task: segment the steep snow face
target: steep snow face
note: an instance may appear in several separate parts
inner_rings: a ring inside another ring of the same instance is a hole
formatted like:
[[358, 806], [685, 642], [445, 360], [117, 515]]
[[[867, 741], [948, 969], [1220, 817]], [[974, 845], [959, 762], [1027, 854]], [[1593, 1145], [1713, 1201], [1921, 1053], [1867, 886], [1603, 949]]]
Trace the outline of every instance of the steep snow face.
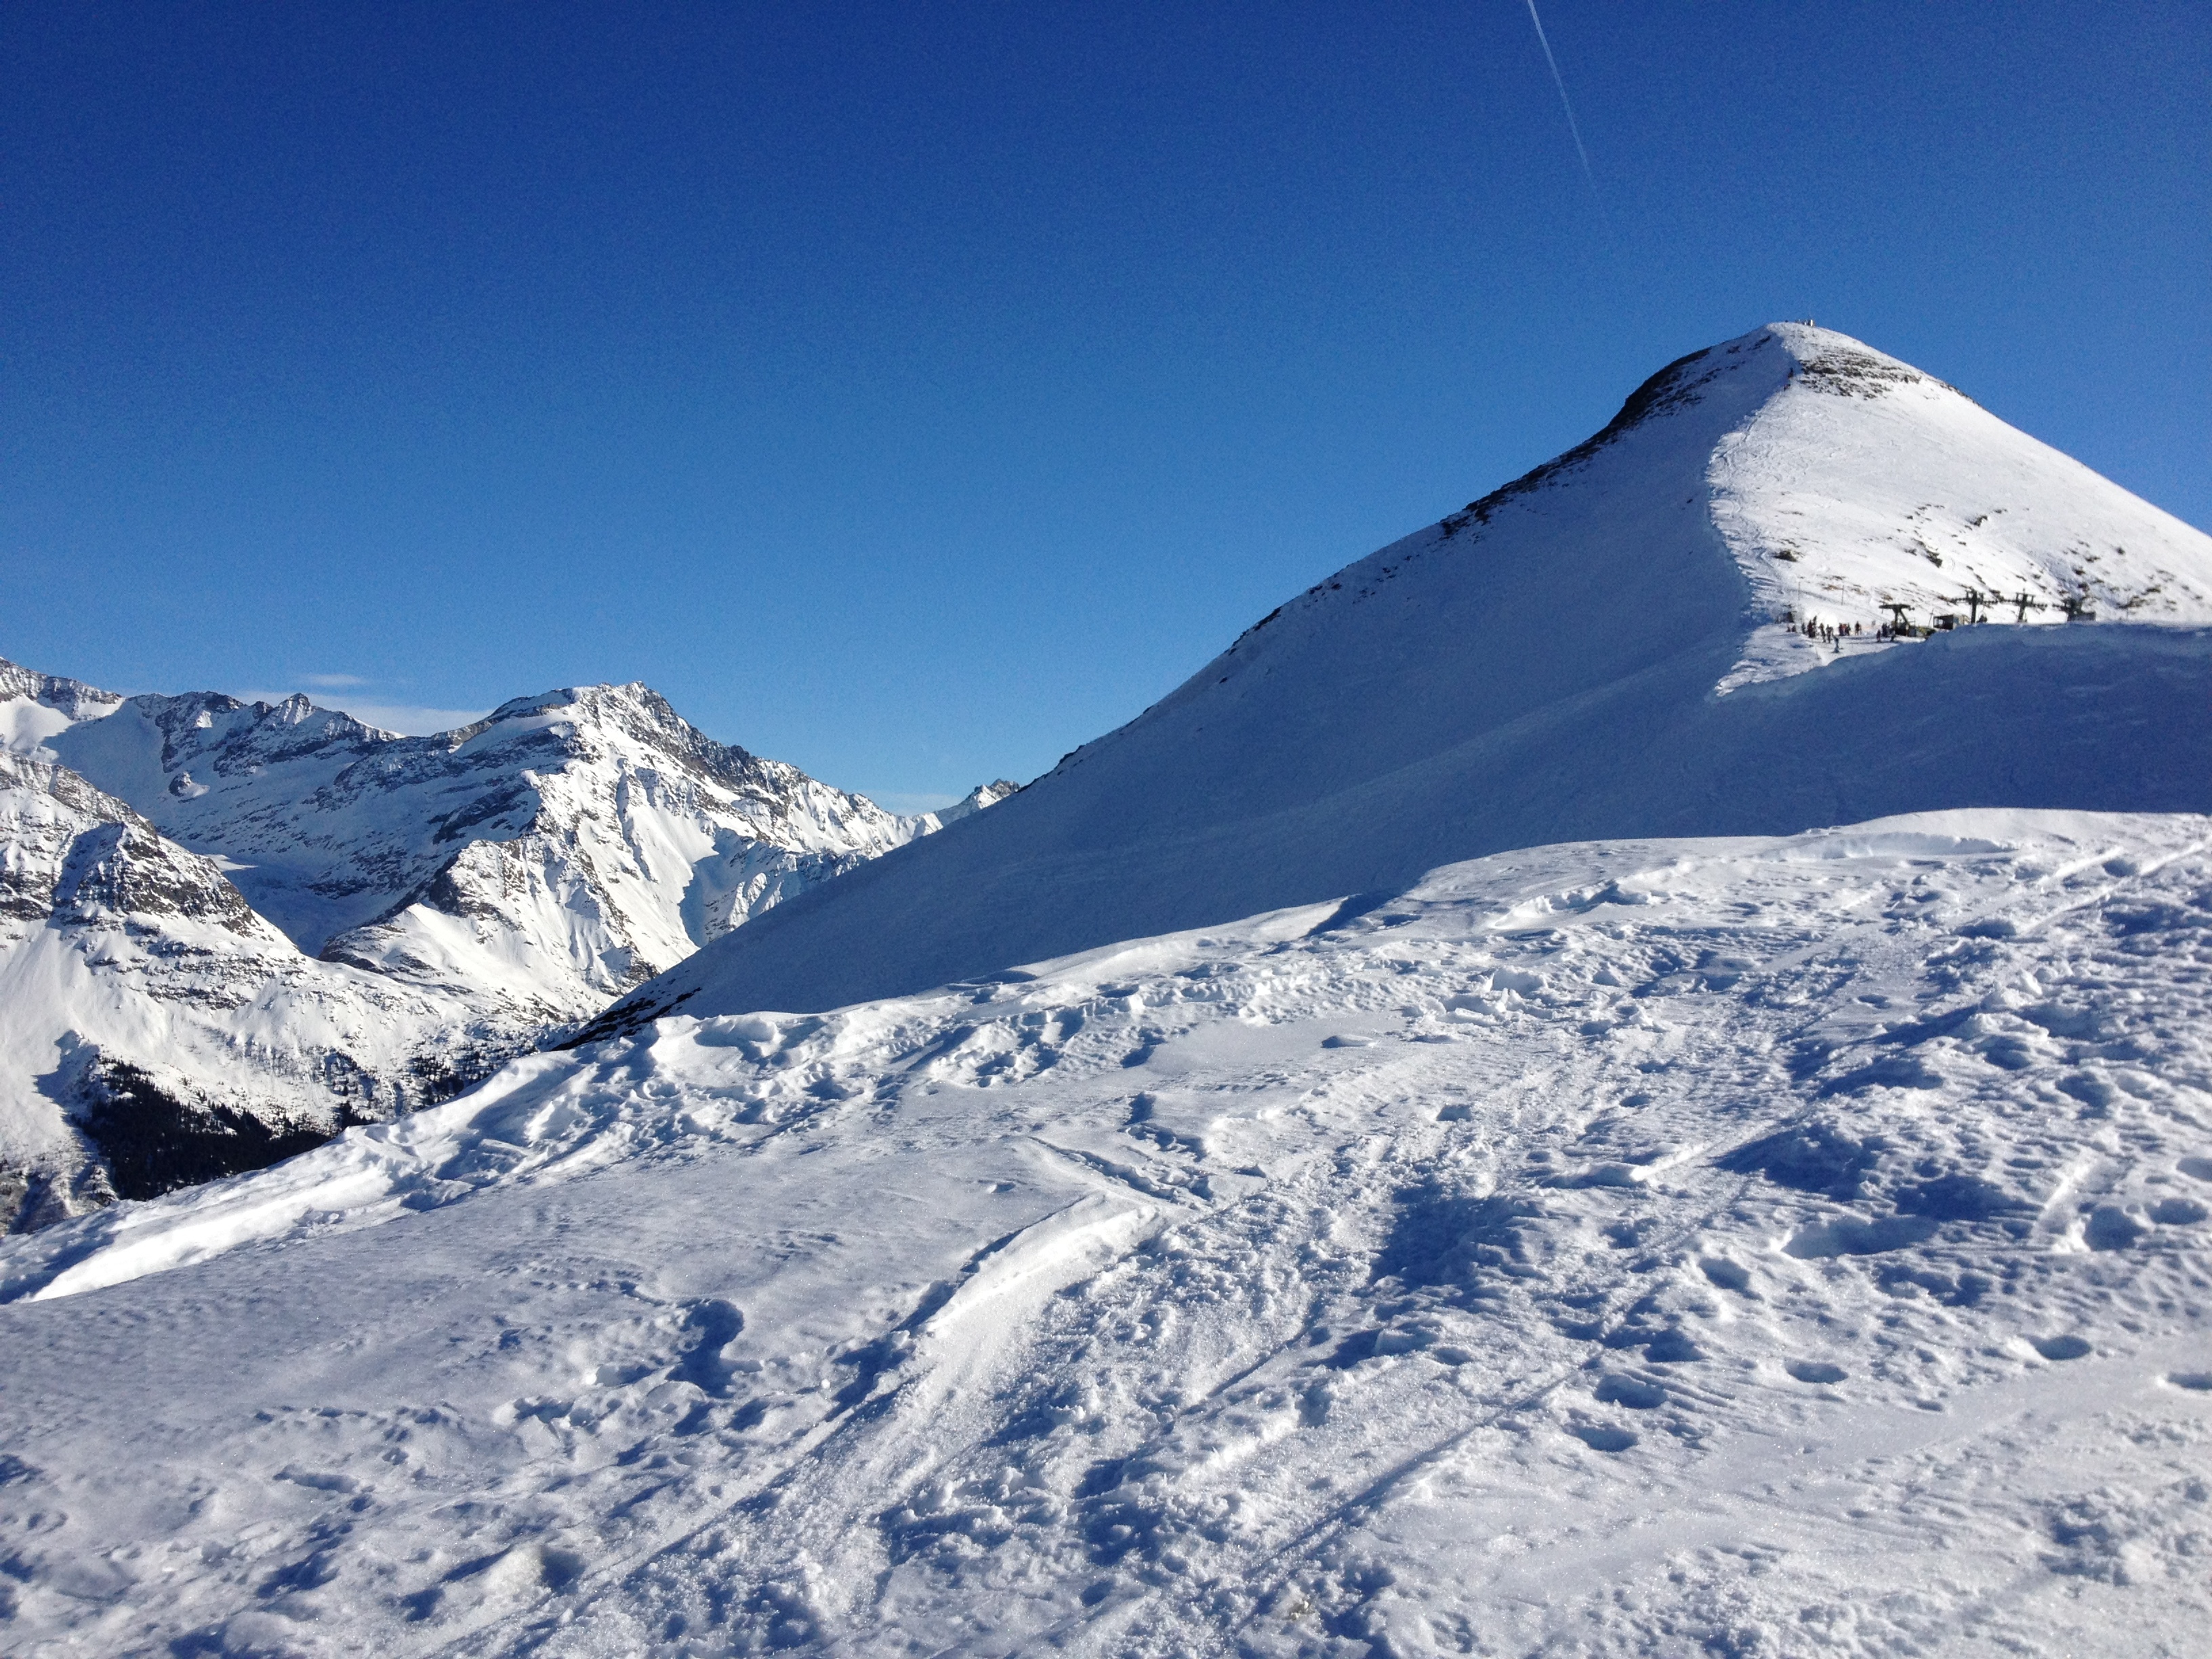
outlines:
[[[1877, 628], [1902, 620], [1924, 629], [1948, 616], [1958, 623], [2057, 623], [2085, 617], [2167, 623], [2212, 623], [2212, 540], [1992, 416], [1954, 389], [1844, 336], [1790, 323], [1723, 350], [1788, 359], [1788, 377], [1752, 419], [1718, 443], [1708, 470], [1711, 517], [1751, 584], [1753, 633], [1729, 686], [1817, 665], [1843, 653], [1877, 649]], [[1787, 623], [1856, 624], [1857, 635], [1823, 644]], [[1838, 415], [1837, 398], [1856, 405]]]
[[642, 1038], [520, 1061], [470, 1099], [343, 1138], [273, 1170], [0, 1244], [0, 1434], [11, 1650], [419, 1654], [988, 1653], [2182, 1653], [2206, 1626], [2212, 1368], [2212, 820], [1976, 811], [1765, 840], [1540, 848], [1439, 871], [1408, 892], [1281, 912], [836, 1013], [671, 1019]]
[[0, 754], [0, 1229], [36, 1227], [121, 1196], [146, 1198], [178, 1184], [262, 1165], [316, 1144], [344, 1123], [373, 1121], [448, 1096], [531, 1042], [539, 1024], [526, 1011], [457, 1006], [359, 971], [308, 960], [250, 906], [214, 862], [167, 842], [143, 816], [41, 754]]
[[[1200, 925], [1349, 890], [1394, 890], [1438, 865], [1508, 848], [1600, 836], [1778, 832], [1900, 811], [1977, 804], [2201, 810], [2212, 805], [2212, 542], [1985, 414], [1958, 393], [1838, 333], [1780, 324], [1681, 360], [1640, 386], [1603, 432], [1548, 465], [1346, 569], [1268, 616], [1179, 690], [958, 835], [920, 842], [755, 923], [641, 990], [602, 1030], [657, 1013], [831, 1007], [1129, 937]], [[2090, 595], [2095, 625], [2013, 627], [2014, 609], [1984, 609], [1984, 624], [1885, 648], [1865, 640], [1838, 653], [1775, 623], [1782, 611], [1844, 622], [1893, 596], [1918, 627], [1952, 582], [2047, 596], [2025, 618], [2049, 623], [2061, 599]]]
[[547, 1023], [574, 1019], [780, 902], [940, 824], [937, 816], [904, 817], [698, 732], [645, 685], [572, 688], [509, 702], [478, 724], [432, 738], [403, 738], [295, 697], [273, 707], [210, 694], [133, 698], [112, 716], [57, 734], [51, 745], [70, 764], [137, 807], [177, 841], [233, 861], [233, 879], [305, 951], [433, 988], [500, 988], [537, 1004]]
[[123, 698], [73, 679], [36, 672], [0, 659], [0, 752], [27, 754], [80, 720], [100, 718], [116, 711]]

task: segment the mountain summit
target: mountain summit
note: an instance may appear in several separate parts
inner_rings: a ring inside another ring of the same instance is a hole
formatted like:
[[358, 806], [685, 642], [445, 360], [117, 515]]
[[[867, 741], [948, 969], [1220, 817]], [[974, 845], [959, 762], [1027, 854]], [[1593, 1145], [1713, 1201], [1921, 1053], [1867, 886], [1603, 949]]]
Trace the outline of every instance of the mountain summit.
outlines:
[[1556, 459], [1345, 569], [1263, 618], [1186, 684], [1127, 726], [1080, 749], [969, 835], [907, 848], [704, 951], [623, 1002], [593, 1030], [613, 1030], [658, 1014], [822, 1009], [945, 982], [1122, 939], [1184, 929], [1346, 892], [1389, 893], [1437, 866], [1511, 848], [1600, 836], [1776, 832], [1915, 810], [1989, 805], [2199, 810], [2212, 804], [2212, 734], [2179, 713], [2211, 689], [2212, 540], [1995, 417], [1953, 387], [1838, 332], [1782, 322], [1678, 360], [1640, 386], [1602, 431]]
[[644, 684], [573, 687], [507, 702], [483, 720], [433, 737], [404, 738], [295, 696], [272, 705], [210, 692], [129, 697], [0, 662], [0, 981], [9, 1015], [0, 1031], [0, 1225], [35, 1226], [118, 1194], [132, 1198], [270, 1162], [350, 1123], [387, 1119], [444, 1098], [601, 1010], [610, 1000], [788, 897], [1014, 793], [1012, 784], [988, 784], [944, 813], [903, 816], [701, 732]]
[[495, 987], [556, 1020], [579, 1018], [787, 896], [939, 826], [934, 817], [903, 817], [698, 732], [647, 685], [570, 687], [507, 702], [483, 720], [434, 737], [402, 738], [295, 696], [272, 706], [210, 693], [132, 698], [106, 718], [78, 723], [48, 739], [62, 762], [133, 805], [185, 847], [232, 860], [239, 888], [305, 951], [406, 978]]

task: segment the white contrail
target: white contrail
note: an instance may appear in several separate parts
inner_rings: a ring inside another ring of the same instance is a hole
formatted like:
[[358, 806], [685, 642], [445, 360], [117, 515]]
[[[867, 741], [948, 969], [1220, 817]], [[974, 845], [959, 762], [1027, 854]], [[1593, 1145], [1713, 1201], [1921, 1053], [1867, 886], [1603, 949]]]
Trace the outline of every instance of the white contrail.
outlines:
[[1545, 32], [1534, 0], [1526, 0], [1528, 9], [1561, 100], [1564, 112], [1588, 183], [1597, 203], [1601, 220], [1604, 216], [1603, 203], [1561, 73]]

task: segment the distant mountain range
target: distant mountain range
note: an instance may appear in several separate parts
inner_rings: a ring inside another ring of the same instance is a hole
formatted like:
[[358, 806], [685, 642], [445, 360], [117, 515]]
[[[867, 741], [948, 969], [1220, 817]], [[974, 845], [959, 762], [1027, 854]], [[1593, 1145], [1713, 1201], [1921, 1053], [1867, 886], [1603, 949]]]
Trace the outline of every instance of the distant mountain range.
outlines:
[[382, 1120], [446, 1097], [775, 904], [1013, 793], [997, 781], [938, 814], [901, 815], [699, 732], [643, 684], [568, 689], [508, 702], [480, 722], [434, 737], [403, 738], [295, 696], [273, 705], [212, 693], [125, 697], [0, 662], [0, 1218], [18, 1228], [270, 1161], [351, 1122]]

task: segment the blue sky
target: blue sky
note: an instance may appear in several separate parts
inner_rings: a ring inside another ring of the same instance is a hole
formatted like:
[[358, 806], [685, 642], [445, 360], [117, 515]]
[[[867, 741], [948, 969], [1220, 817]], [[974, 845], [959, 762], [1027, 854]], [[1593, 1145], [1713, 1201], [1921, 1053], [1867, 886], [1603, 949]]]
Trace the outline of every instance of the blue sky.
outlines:
[[2201, 4], [1542, 4], [1595, 178], [1586, 181], [1523, 0], [1437, 4], [749, 6], [45, 4], [0, 9], [0, 655], [127, 690], [306, 690], [335, 707], [469, 711], [559, 684], [645, 678], [708, 732], [900, 803], [1031, 775], [1165, 692], [1281, 598], [1578, 441], [1661, 362], [1775, 318], [1815, 316], [1959, 384], [1997, 413], [2200, 526], [2212, 513], [2212, 23]]

